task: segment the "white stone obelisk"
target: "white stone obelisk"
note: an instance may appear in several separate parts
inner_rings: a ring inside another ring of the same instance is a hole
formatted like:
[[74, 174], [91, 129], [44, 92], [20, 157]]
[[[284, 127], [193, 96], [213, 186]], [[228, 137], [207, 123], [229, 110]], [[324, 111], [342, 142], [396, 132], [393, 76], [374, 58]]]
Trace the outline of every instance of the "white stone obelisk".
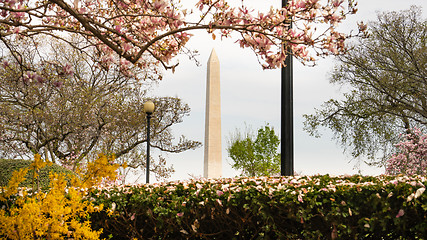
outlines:
[[204, 178], [217, 178], [222, 177], [222, 161], [221, 138], [221, 115], [220, 92], [220, 65], [219, 60], [214, 49], [213, 48], [207, 64], [207, 73], [206, 96], [206, 104], [205, 127], [204, 161]]

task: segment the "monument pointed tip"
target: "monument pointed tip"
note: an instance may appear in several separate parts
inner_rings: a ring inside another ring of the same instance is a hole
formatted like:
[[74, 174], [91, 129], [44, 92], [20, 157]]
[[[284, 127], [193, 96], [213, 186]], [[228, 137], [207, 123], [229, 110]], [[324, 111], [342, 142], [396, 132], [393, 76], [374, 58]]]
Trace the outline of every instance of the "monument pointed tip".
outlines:
[[219, 61], [218, 57], [214, 48], [212, 48], [212, 49], [208, 62], [216, 61], [220, 62]]

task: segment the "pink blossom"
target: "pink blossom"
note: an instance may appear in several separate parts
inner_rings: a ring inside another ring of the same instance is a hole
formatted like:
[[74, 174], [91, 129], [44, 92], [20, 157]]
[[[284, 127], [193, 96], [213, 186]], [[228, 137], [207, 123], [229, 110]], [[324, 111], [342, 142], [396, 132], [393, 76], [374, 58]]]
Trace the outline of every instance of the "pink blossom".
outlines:
[[303, 196], [304, 195], [300, 194], [298, 196], [298, 201], [302, 203], [303, 201]]
[[305, 8], [306, 6], [306, 0], [300, 0], [296, 2], [295, 5], [297, 8]]
[[400, 209], [397, 215], [396, 214], [396, 218], [398, 218], [404, 215], [404, 213], [405, 213], [403, 209]]
[[81, 14], [86, 14], [88, 12], [87, 8], [83, 7], [84, 8], [80, 8], [79, 11]]
[[121, 25], [117, 25], [113, 28], [120, 33], [121, 33]]
[[2, 62], [3, 69], [4, 68], [6, 68], [10, 66], [9, 62], [5, 60]]
[[44, 78], [42, 76], [38, 75], [36, 75], [35, 80], [36, 78], [37, 82], [42, 83], [44, 82]]
[[159, 1], [154, 1], [153, 5], [155, 9], [159, 10], [157, 11], [162, 11], [164, 10], [166, 6], [166, 2], [161, 0], [157, 0]]
[[54, 80], [53, 85], [58, 88], [62, 87], [63, 83], [62, 81], [55, 81]]
[[334, 7], [338, 7], [345, 1], [343, 0], [333, 0], [332, 3]]
[[68, 64], [65, 64], [62, 69], [64, 74], [68, 75], [72, 75], [74, 74], [74, 70], [72, 66]]

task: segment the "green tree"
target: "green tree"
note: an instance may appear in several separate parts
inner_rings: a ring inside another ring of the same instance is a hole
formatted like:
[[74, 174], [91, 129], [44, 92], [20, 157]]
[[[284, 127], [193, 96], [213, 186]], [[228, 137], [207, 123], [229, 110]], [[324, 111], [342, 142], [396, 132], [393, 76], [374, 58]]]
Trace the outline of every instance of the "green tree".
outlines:
[[305, 128], [311, 135], [320, 136], [317, 129], [321, 126], [331, 128], [338, 143], [355, 158], [363, 156], [367, 157], [367, 163], [383, 165], [385, 160], [394, 152], [394, 145], [400, 141], [400, 135], [415, 127], [425, 129], [427, 122], [427, 48], [426, 44], [427, 36], [427, 22], [422, 18], [421, 7], [412, 6], [409, 10], [397, 12], [386, 12], [378, 14], [377, 21], [368, 23], [369, 33], [367, 38], [360, 38], [349, 50], [345, 55], [338, 57], [338, 63], [331, 75], [331, 83], [340, 85], [344, 89], [350, 89], [344, 95], [342, 100], [332, 99], [326, 102], [313, 114], [305, 115]]
[[227, 149], [228, 155], [233, 161], [232, 166], [234, 169], [242, 171], [242, 175], [251, 177], [260, 176], [268, 176], [278, 174], [280, 173], [280, 153], [277, 152], [280, 142], [279, 137], [275, 134], [274, 129], [267, 125], [258, 129], [256, 137], [253, 131], [248, 129], [242, 134], [238, 129], [230, 138]]

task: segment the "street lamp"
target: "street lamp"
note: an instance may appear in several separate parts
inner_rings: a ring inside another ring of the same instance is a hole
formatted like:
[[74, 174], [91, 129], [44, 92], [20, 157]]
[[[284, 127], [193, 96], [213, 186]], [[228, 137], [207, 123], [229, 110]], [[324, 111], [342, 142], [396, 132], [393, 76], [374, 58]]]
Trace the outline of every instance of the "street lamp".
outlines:
[[148, 102], [144, 103], [144, 110], [146, 114], [147, 118], [147, 151], [146, 170], [146, 183], [149, 183], [149, 170], [150, 152], [150, 122], [151, 116], [154, 111], [155, 107], [154, 103], [151, 101], [146, 101]]

